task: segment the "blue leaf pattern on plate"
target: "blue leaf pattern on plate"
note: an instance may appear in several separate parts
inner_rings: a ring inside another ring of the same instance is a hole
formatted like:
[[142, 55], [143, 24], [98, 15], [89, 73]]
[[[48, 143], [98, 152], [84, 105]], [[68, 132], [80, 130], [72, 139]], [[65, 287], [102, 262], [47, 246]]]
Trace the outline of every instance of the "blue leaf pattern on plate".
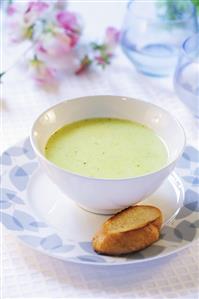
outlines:
[[183, 157], [188, 160], [190, 160], [194, 162], [199, 162], [199, 151], [195, 148], [191, 146], [187, 146], [185, 149], [185, 152], [183, 153]]
[[33, 173], [36, 169], [38, 167], [38, 163], [36, 162], [32, 162], [24, 164], [23, 163], [22, 167], [25, 172], [29, 175]]
[[181, 208], [176, 217], [176, 219], [178, 219], [185, 218], [193, 213], [193, 210], [192, 212], [189, 208], [188, 210], [185, 206]]
[[71, 244], [67, 245], [64, 245], [53, 249], [53, 252], [58, 253], [64, 253], [69, 252], [73, 250], [75, 246], [73, 245], [69, 245]]
[[23, 200], [17, 196], [16, 197], [16, 192], [13, 191], [5, 188], [4, 188], [0, 189], [0, 190], [2, 197], [3, 201], [4, 201], [11, 202], [9, 201], [19, 204], [24, 204]]
[[190, 176], [186, 176], [182, 178], [185, 180], [185, 181], [194, 185], [199, 185], [199, 178], [198, 177]]
[[1, 195], [3, 200], [8, 201], [10, 201], [11, 198], [15, 196], [16, 192], [13, 191], [6, 188], [2, 188], [0, 189]]
[[161, 232], [160, 239], [163, 239], [173, 243], [173, 242], [178, 243], [180, 243], [182, 240], [182, 235], [179, 235], [181, 234], [173, 229], [175, 228], [168, 226], [164, 226]]
[[192, 183], [194, 185], [199, 185], [199, 178], [195, 177]]
[[19, 236], [20, 239], [29, 245], [34, 247], [38, 247], [39, 246], [42, 239], [42, 238], [36, 236], [22, 235], [24, 236]]
[[91, 242], [79, 242], [79, 246], [85, 251], [92, 254], [94, 253], [94, 251], [92, 247]]
[[96, 255], [85, 255], [83, 256], [78, 256], [77, 258], [82, 261], [87, 262], [92, 262], [101, 263], [99, 262], [103, 263], [107, 261], [103, 258]]
[[183, 240], [183, 236], [181, 232], [176, 228], [173, 229], [176, 236], [181, 240]]
[[150, 257], [151, 257], [161, 254], [166, 248], [167, 247], [163, 246], [153, 244], [152, 246], [148, 247], [140, 252], [144, 255], [145, 258]]
[[15, 146], [14, 146], [10, 148], [9, 148], [8, 152], [10, 156], [19, 156], [23, 154], [23, 148]]
[[193, 211], [199, 212], [199, 194], [194, 191], [190, 189], [189, 189], [185, 192], [185, 196], [184, 205], [185, 207], [190, 210]]
[[11, 203], [7, 201], [0, 200], [0, 209], [6, 209], [10, 207], [11, 205]]
[[19, 219], [22, 224], [24, 228], [24, 229], [32, 231], [39, 231], [37, 230], [39, 229], [31, 224], [35, 222], [35, 220], [31, 215], [24, 212], [25, 211], [15, 210], [13, 214], [13, 216], [17, 219]]
[[42, 239], [41, 243], [40, 243], [43, 249], [52, 250], [59, 247], [63, 246], [63, 243], [60, 237], [56, 234], [53, 234], [46, 237], [47, 238]]
[[190, 157], [189, 156], [185, 151], [182, 155], [183, 158], [190, 161]]
[[31, 226], [39, 228], [43, 228], [48, 226], [44, 223], [42, 222], [33, 221], [32, 223], [31, 221]]
[[197, 220], [193, 223], [192, 222], [191, 227], [199, 228], [199, 219]]
[[187, 158], [186, 160], [183, 155], [182, 156], [178, 162], [177, 161], [176, 167], [179, 168], [189, 168], [190, 166], [190, 162]]
[[10, 179], [12, 183], [17, 189], [21, 191], [25, 190], [26, 187], [28, 182], [28, 174], [24, 171], [22, 167], [16, 166], [10, 171]]
[[10, 155], [6, 152], [4, 152], [0, 157], [0, 164], [5, 165], [11, 165], [12, 163], [12, 161]]
[[136, 259], [141, 260], [139, 259], [144, 259], [144, 255], [140, 252], [133, 252], [135, 253], [128, 254], [125, 256], [127, 259], [128, 260]]
[[23, 229], [23, 227], [19, 220], [13, 216], [10, 215], [2, 212], [0, 212], [0, 220], [5, 227], [10, 230], [18, 231], [22, 231]]
[[197, 176], [199, 176], [199, 167], [195, 169], [194, 174]]
[[9, 200], [18, 204], [24, 204], [24, 201], [23, 203], [22, 199], [15, 195], [8, 194], [8, 196]]
[[30, 159], [34, 159], [35, 157], [36, 156], [34, 151], [31, 145], [30, 140], [31, 139], [27, 138], [24, 143], [24, 147], [23, 150], [25, 155]]
[[192, 223], [188, 222], [190, 221], [184, 220], [183, 221], [179, 223], [176, 227], [176, 230], [180, 232], [182, 236], [182, 239], [188, 241], [192, 241], [194, 238], [196, 234], [196, 229], [197, 228], [193, 227]]

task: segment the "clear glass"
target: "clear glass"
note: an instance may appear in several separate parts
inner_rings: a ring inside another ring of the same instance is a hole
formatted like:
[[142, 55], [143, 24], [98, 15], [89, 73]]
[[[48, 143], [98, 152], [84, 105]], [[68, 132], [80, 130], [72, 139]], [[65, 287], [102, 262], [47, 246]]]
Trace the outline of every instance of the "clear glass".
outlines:
[[192, 111], [195, 116], [199, 117], [199, 33], [198, 33], [190, 37], [183, 43], [175, 73], [174, 78], [174, 87], [179, 97], [188, 108]]
[[128, 5], [127, 11], [122, 29], [121, 44], [124, 52], [127, 56], [135, 65], [138, 70], [148, 75], [155, 76], [166, 76], [173, 73], [177, 62], [178, 54], [179, 49], [183, 41], [197, 30], [197, 24], [196, 11], [191, 1], [187, 0], [152, 0], [148, 1], [132, 0]]

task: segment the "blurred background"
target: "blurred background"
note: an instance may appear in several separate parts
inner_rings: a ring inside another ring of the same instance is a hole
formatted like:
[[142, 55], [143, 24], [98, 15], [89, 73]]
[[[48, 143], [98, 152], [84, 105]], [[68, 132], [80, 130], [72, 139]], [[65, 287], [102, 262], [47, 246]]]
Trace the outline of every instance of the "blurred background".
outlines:
[[[29, 129], [31, 123], [38, 113], [38, 104], [41, 110], [63, 99], [88, 94], [123, 94], [162, 104], [169, 110], [178, 109], [189, 116], [184, 118], [184, 122], [191, 117], [197, 123], [199, 118], [199, 45], [198, 24], [199, 0], [164, 0], [144, 1], [140, 0], [122, 1], [65, 1], [61, 0], [49, 1], [42, 0], [34, 1], [1, 0], [1, 47], [2, 57], [0, 67], [2, 87], [2, 104], [4, 115], [14, 121], [21, 122], [18, 115], [18, 110], [20, 106], [27, 120]], [[7, 124], [8, 131], [5, 137], [7, 142], [12, 134], [12, 121]], [[30, 105], [32, 109], [31, 114], [26, 107]], [[28, 133], [24, 127], [24, 135]], [[19, 103], [14, 99], [18, 98]]]

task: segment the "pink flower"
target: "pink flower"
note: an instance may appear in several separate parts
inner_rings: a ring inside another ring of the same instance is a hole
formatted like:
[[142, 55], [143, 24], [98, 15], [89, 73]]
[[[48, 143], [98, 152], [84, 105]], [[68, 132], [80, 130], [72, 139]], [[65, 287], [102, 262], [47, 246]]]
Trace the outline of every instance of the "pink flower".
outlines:
[[59, 25], [63, 28], [68, 31], [77, 32], [79, 31], [79, 26], [77, 18], [75, 14], [67, 11], [63, 11], [58, 13], [56, 18]]
[[102, 66], [105, 66], [106, 64], [105, 59], [104, 61], [103, 57], [99, 56], [96, 56], [95, 59], [98, 64]]
[[57, 73], [55, 69], [48, 67], [45, 63], [40, 60], [39, 60], [36, 58], [34, 58], [30, 63], [30, 72], [31, 76], [39, 85], [46, 86], [54, 85], [56, 81], [56, 77]]
[[98, 65], [102, 66], [103, 68], [108, 64], [110, 64], [110, 60], [112, 56], [112, 54], [107, 54], [103, 56], [95, 56], [95, 61], [96, 61]]
[[11, 18], [8, 22], [8, 27], [10, 38], [12, 42], [20, 42], [26, 39], [31, 39], [33, 31], [32, 31], [33, 29], [30, 25], [30, 27], [25, 25], [22, 19], [18, 17], [11, 17]]
[[41, 41], [39, 40], [36, 45], [36, 50], [35, 48], [36, 52], [36, 53], [40, 54], [38, 53], [46, 54], [47, 52], [47, 51], [44, 47]]
[[107, 45], [108, 49], [113, 50], [117, 45], [119, 41], [120, 37], [120, 32], [116, 29], [113, 27], [108, 27], [106, 31], [105, 38], [105, 44]]
[[71, 38], [63, 32], [59, 31], [61, 32], [55, 32], [46, 34], [42, 36], [42, 39], [38, 41], [36, 48], [37, 53], [45, 55], [50, 57], [51, 58], [58, 59], [65, 55], [69, 52], [71, 51]]
[[37, 18], [41, 17], [44, 13], [49, 7], [49, 5], [47, 3], [39, 1], [35, 2], [31, 2], [29, 3], [27, 8], [24, 14], [24, 22], [30, 26], [30, 25], [34, 24], [34, 23], [37, 19]]
[[70, 70], [68, 69], [74, 70], [76, 66], [77, 59], [76, 50], [73, 48], [71, 46], [72, 41], [70, 36], [66, 35], [64, 29], [59, 28], [55, 28], [51, 30], [53, 31], [43, 35], [41, 39], [37, 42], [35, 50], [37, 55], [41, 60], [46, 62], [49, 65], [56, 68], [61, 70], [65, 69]]
[[70, 45], [72, 48], [75, 47], [78, 42], [80, 38], [80, 35], [75, 33], [69, 33], [68, 35], [70, 38]]
[[12, 16], [17, 12], [17, 8], [16, 5], [12, 4], [10, 4], [7, 9], [7, 12], [8, 16]]
[[28, 13], [32, 11], [33, 13], [33, 11], [41, 14], [42, 12], [46, 10], [49, 6], [47, 3], [41, 1], [38, 1], [34, 2], [30, 2], [28, 5], [28, 9], [27, 7], [26, 13]]
[[79, 22], [79, 20], [75, 14], [67, 11], [62, 11], [57, 14], [56, 18], [58, 26], [62, 28], [70, 39], [71, 43], [70, 44], [71, 47], [75, 47], [77, 44], [79, 40], [81, 34], [81, 30]]

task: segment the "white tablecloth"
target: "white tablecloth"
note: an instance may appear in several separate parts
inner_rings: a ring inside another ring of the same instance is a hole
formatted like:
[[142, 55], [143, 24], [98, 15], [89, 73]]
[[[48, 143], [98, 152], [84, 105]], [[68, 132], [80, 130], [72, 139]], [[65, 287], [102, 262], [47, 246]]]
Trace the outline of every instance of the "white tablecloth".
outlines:
[[[189, 248], [169, 257], [154, 261], [137, 265], [114, 267], [96, 267], [63, 262], [43, 255], [25, 246], [3, 228], [1, 234], [1, 247], [2, 259], [1, 263], [2, 277], [2, 298], [46, 298], [162, 298], [199, 298], [199, 287], [198, 242], [192, 244]], [[198, 120], [193, 118], [191, 114], [176, 96], [173, 90], [171, 78], [163, 79], [153, 79], [138, 73], [127, 59], [118, 51], [117, 57], [111, 67], [104, 71], [92, 72], [78, 77], [71, 75], [66, 77], [59, 90], [54, 93], [48, 93], [37, 88], [28, 77], [24, 69], [15, 68], [8, 73], [4, 80], [3, 87], [3, 94], [1, 108], [1, 114], [3, 133], [0, 142], [2, 151], [28, 135], [32, 124], [37, 115], [50, 106], [62, 100], [86, 95], [105, 94], [125, 95], [138, 98], [155, 103], [165, 108], [180, 120], [185, 129], [188, 143], [197, 146], [197, 132]], [[8, 47], [4, 53], [3, 64], [8, 65], [16, 59], [18, 50]]]

